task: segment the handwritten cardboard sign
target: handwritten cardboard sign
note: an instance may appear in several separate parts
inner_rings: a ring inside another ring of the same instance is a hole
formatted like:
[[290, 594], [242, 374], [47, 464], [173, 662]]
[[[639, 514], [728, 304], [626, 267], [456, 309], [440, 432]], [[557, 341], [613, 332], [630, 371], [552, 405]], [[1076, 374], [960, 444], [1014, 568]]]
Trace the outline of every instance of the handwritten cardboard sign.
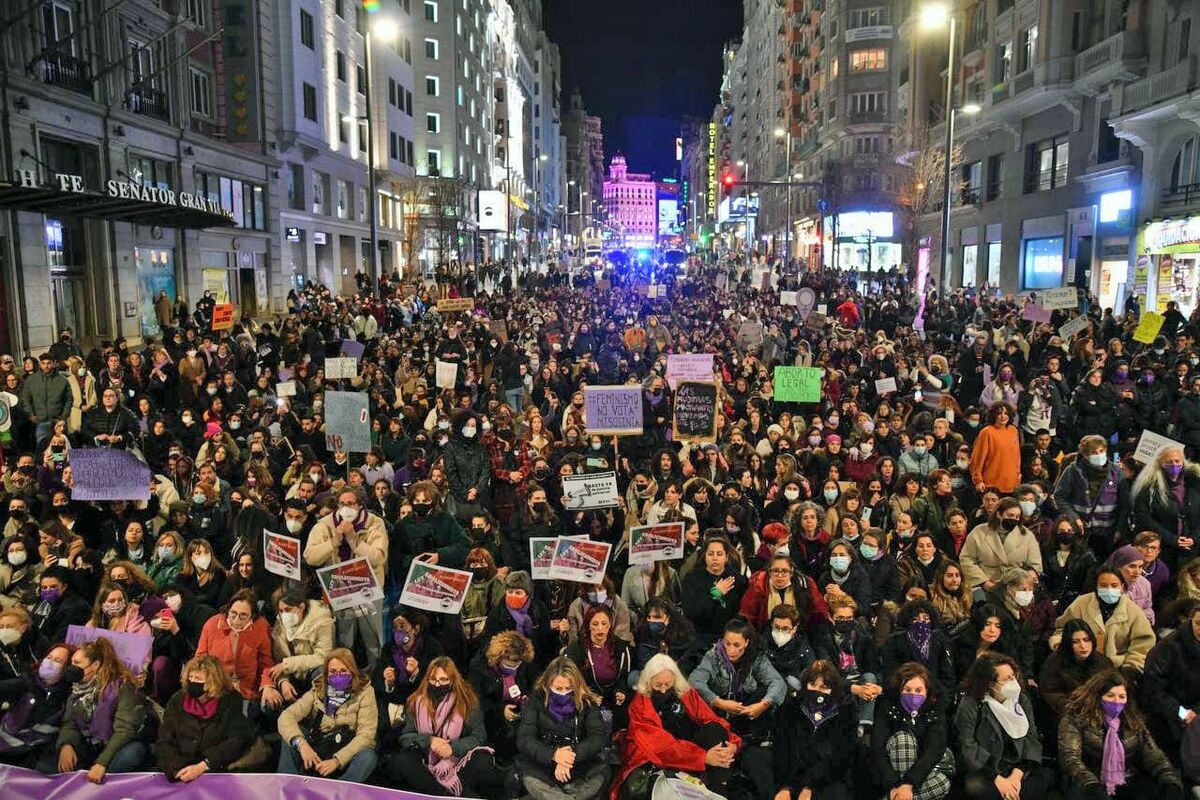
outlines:
[[331, 391], [325, 393], [325, 423], [326, 445], [329, 450], [339, 450], [349, 453], [354, 452], [365, 453], [371, 450], [371, 437], [370, 420], [367, 394], [358, 392], [337, 392]]
[[1064, 287], [1062, 288], [1048, 289], [1041, 293], [1039, 300], [1042, 308], [1051, 311], [1061, 309], [1074, 309], [1078, 307], [1078, 291], [1076, 287]]
[[213, 331], [226, 330], [231, 329], [233, 325], [233, 304], [218, 304], [213, 307], [213, 314], [211, 328]]
[[672, 389], [677, 388], [678, 381], [711, 381], [713, 377], [713, 366], [714, 354], [709, 353], [697, 354], [672, 354], [667, 356], [667, 363], [666, 378]]
[[675, 439], [681, 441], [716, 442], [716, 415], [718, 403], [717, 387], [714, 382], [680, 381], [675, 398], [674, 421]]
[[1158, 335], [1162, 328], [1165, 322], [1165, 317], [1157, 312], [1146, 311], [1140, 320], [1133, 337], [1136, 342], [1147, 344], [1152, 344], [1154, 340]]
[[436, 306], [439, 313], [444, 313], [470, 311], [474, 310], [474, 298], [442, 298], [437, 301]]
[[793, 402], [810, 403], [819, 402], [821, 398], [821, 374], [819, 368], [809, 367], [796, 367], [776, 366], [774, 372], [774, 399], [784, 402]]

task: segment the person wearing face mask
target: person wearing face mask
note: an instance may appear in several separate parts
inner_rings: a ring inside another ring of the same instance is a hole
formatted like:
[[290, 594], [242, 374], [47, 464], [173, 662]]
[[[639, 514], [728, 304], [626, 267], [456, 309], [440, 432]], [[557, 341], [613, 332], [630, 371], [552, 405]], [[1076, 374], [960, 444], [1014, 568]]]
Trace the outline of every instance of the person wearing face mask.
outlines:
[[1054, 774], [1042, 764], [1042, 742], [1034, 717], [1034, 706], [1029, 693], [1022, 691], [1023, 679], [1019, 666], [1008, 656], [988, 653], [976, 660], [966, 674], [963, 684], [963, 697], [955, 711], [954, 726], [958, 740], [959, 764], [964, 774], [963, 788], [966, 796], [972, 798], [1000, 798], [1004, 800], [1035, 800], [1044, 797], [1053, 783]]
[[908, 662], [916, 662], [929, 671], [931, 678], [943, 693], [951, 692], [957, 684], [950, 639], [942, 627], [936, 610], [928, 600], [918, 599], [906, 602], [896, 614], [895, 629], [888, 637], [880, 649], [881, 675], [890, 676], [902, 665]]
[[139, 769], [146, 759], [147, 747], [138, 737], [148, 712], [144, 700], [140, 697], [134, 677], [120, 661], [111, 643], [106, 639], [100, 638], [82, 645], [71, 654], [70, 665], [64, 671], [64, 678], [71, 687], [58, 736], [52, 751], [43, 755], [38, 766], [40, 771], [50, 774], [86, 769], [88, 780], [93, 783], [101, 783], [106, 774], [130, 772]]
[[898, 461], [898, 468], [902, 473], [910, 475], [918, 479], [923, 479], [939, 468], [938, 459], [930, 453], [930, 444], [933, 439], [933, 435], [923, 435], [919, 434], [913, 437], [911, 448], [901, 455]]
[[932, 679], [927, 669], [919, 663], [908, 662], [896, 669], [889, 677], [887, 690], [880, 700], [871, 737], [869, 765], [876, 789], [888, 800], [941, 800], [949, 795], [955, 770], [955, 756], [948, 746], [948, 727], [945, 715], [946, 703], [942, 702], [943, 690]]
[[298, 586], [284, 586], [277, 593], [275, 623], [271, 630], [271, 646], [274, 665], [262, 673], [261, 686], [277, 689], [284, 703], [291, 703], [310, 688], [310, 674], [322, 665], [334, 646], [334, 620], [325, 605], [318, 600], [308, 599]]
[[130, 601], [127, 590], [121, 584], [105, 581], [101, 585], [96, 597], [91, 616], [85, 626], [125, 633], [150, 636], [151, 630], [147, 621], [139, 612], [138, 604]]
[[800, 613], [794, 606], [783, 604], [775, 607], [772, 611], [763, 635], [763, 651], [771, 664], [787, 684], [789, 700], [795, 699], [798, 693], [802, 692], [804, 685], [800, 676], [815, 660], [813, 647], [803, 628]]
[[1194, 557], [1197, 551], [1196, 532], [1200, 530], [1200, 466], [1188, 461], [1180, 447], [1170, 446], [1162, 449], [1155, 458], [1145, 465], [1133, 481], [1131, 492], [1132, 498], [1131, 523], [1137, 531], [1154, 531], [1162, 536], [1163, 558], [1173, 571], [1177, 571], [1181, 564]]
[[504, 796], [506, 782], [502, 771], [497, 768], [490, 748], [484, 746], [488, 741], [481, 704], [476, 693], [459, 672], [452, 659], [440, 657], [433, 660], [409, 700], [399, 750], [386, 767], [392, 783], [423, 794], [437, 796], [480, 797]]
[[181, 690], [175, 693], [165, 705], [157, 739], [156, 754], [159, 768], [170, 782], [191, 783], [206, 773], [227, 771], [240, 760], [255, 738], [253, 726], [243, 713], [242, 699], [218, 660], [209, 655], [188, 660], [182, 671], [187, 680]]
[[3, 540], [0, 546], [0, 609], [17, 605], [31, 607], [37, 601], [38, 585], [38, 577], [42, 568], [34, 555], [36, 551], [36, 540], [32, 534], [36, 529], [31, 523], [23, 526], [14, 535]]
[[413, 559], [453, 568], [461, 568], [470, 547], [466, 533], [454, 516], [439, 507], [442, 495], [431, 481], [420, 481], [410, 487], [408, 498], [414, 512], [400, 520], [395, 537], [396, 545], [387, 550], [389, 580], [397, 596]]
[[78, 595], [71, 587], [71, 573], [64, 567], [57, 565], [45, 568], [39, 579], [39, 589], [37, 602], [32, 608], [32, 621], [39, 635], [49, 642], [65, 641], [70, 625], [85, 625], [90, 616], [90, 608], [87, 601]]
[[469, 644], [476, 642], [482, 634], [487, 617], [491, 610], [504, 602], [505, 589], [503, 579], [510, 571], [506, 569], [502, 576], [497, 569], [495, 558], [490, 550], [483, 547], [474, 547], [468, 552], [465, 568], [472, 573], [472, 580], [468, 589], [460, 615], [464, 636]]
[[48, 643], [42, 639], [34, 628], [30, 617], [24, 608], [18, 606], [0, 611], [0, 703], [9, 704], [16, 700], [25, 689], [27, 665], [38, 662], [38, 656], [49, 649]]
[[271, 647], [270, 628], [266, 620], [257, 614], [257, 598], [251, 590], [242, 590], [234, 595], [227, 607], [222, 608], [204, 624], [195, 655], [211, 655], [217, 658], [233, 679], [234, 685], [244, 698], [253, 702], [276, 706], [280, 703], [278, 691], [271, 687], [262, 687], [261, 678], [274, 664]]
[[1073, 619], [1084, 619], [1095, 633], [1103, 651], [1115, 667], [1134, 677], [1141, 676], [1148, 655], [1156, 640], [1153, 629], [1142, 611], [1126, 595], [1126, 578], [1119, 569], [1103, 566], [1097, 570], [1095, 577], [1095, 591], [1082, 594], [1062, 612], [1056, 621], [1054, 634], [1050, 638], [1051, 649], [1058, 649], [1063, 638], [1063, 631], [1067, 622]]
[[5, 763], [35, 768], [38, 752], [55, 741], [71, 687], [64, 675], [74, 649], [71, 645], [58, 644], [48, 648], [45, 656], [40, 661], [34, 658], [24, 663], [20, 689], [11, 701], [6, 701], [7, 709], [0, 717], [0, 729], [6, 734], [0, 738], [0, 759]]
[[177, 578], [183, 568], [183, 555], [185, 551], [185, 545], [183, 539], [176, 531], [167, 529], [162, 531], [155, 542], [153, 559], [150, 563], [146, 572], [148, 577], [157, 586], [162, 586], [172, 582]]
[[311, 689], [281, 713], [278, 722], [278, 731], [282, 740], [278, 769], [281, 774], [302, 775], [306, 774], [364, 784], [377, 767], [376, 740], [379, 720], [375, 694], [367, 675], [359, 671], [352, 652], [340, 646], [329, 654]]
[[536, 679], [534, 645], [528, 638], [515, 631], [508, 630], [499, 632], [488, 639], [486, 647], [479, 649], [469, 668], [469, 683], [477, 691], [483, 713], [488, 743], [495, 751], [498, 760], [505, 763], [511, 762], [515, 749], [516, 725], [527, 705], [529, 695]]
[[1053, 491], [1055, 501], [1059, 511], [1075, 525], [1093, 551], [1105, 555], [1111, 551], [1116, 533], [1121, 529], [1130, 506], [1129, 483], [1124, 480], [1119, 466], [1111, 460], [1107, 441], [1102, 436], [1088, 435], [1081, 438], [1076, 457], [1063, 468]]
[[446, 499], [446, 510], [461, 521], [468, 521], [473, 514], [491, 507], [491, 463], [486, 449], [480, 440], [480, 421], [471, 411], [457, 411], [452, 420], [453, 437], [444, 450], [445, 470], [449, 486], [449, 494]]
[[834, 594], [844, 594], [853, 597], [860, 608], [871, 608], [873, 597], [870, 575], [862, 565], [854, 543], [846, 539], [835, 539], [827, 546], [825, 556], [825, 566], [815, 582], [825, 595]]
[[601, 757], [609, 738], [600, 710], [600, 698], [591, 691], [578, 667], [567, 657], [561, 656], [552, 660], [538, 680], [518, 724], [516, 734], [517, 756], [514, 764], [526, 791], [536, 800], [556, 800], [563, 797], [596, 798], [608, 783], [610, 772], [607, 760]]
[[630, 673], [630, 683], [636, 683], [641, 670], [657, 654], [666, 654], [679, 663], [692, 667], [699, 656], [693, 649], [693, 637], [694, 629], [675, 603], [662, 597], [655, 597], [649, 601], [635, 633], [636, 644], [634, 666]]
[[831, 662], [821, 660], [811, 664], [795, 679], [799, 686], [796, 701], [786, 705], [780, 715], [777, 739], [781, 745], [775, 750], [774, 765], [775, 783], [780, 787], [774, 796], [775, 800], [846, 800], [853, 796], [858, 748], [857, 724], [853, 706], [848, 700], [845, 681]]
[[1064, 785], [1068, 787], [1067, 800], [1138, 800], [1151, 797], [1167, 800], [1181, 800], [1184, 796], [1183, 783], [1179, 774], [1154, 739], [1134, 701], [1133, 683], [1120, 670], [1104, 670], [1093, 676], [1070, 699], [1059, 727], [1059, 763]]
[[1017, 499], [1006, 497], [1001, 500], [985, 522], [975, 527], [968, 535], [959, 554], [964, 576], [965, 585], [972, 590], [981, 589], [985, 592], [995, 587], [1004, 568], [1010, 566], [1027, 566], [1040, 574], [1044, 571], [1040, 546], [1034, 534], [1020, 524], [1021, 509]]
[[665, 654], [657, 654], [648, 661], [635, 684], [630, 707], [630, 725], [626, 736], [621, 743], [621, 768], [612, 788], [611, 799], [648, 800], [653, 784], [652, 776], [656, 770], [681, 770], [699, 777], [710, 790], [721, 792], [726, 788], [731, 777], [731, 769], [742, 742], [741, 737], [730, 730], [729, 723], [713, 711], [696, 689], [689, 685], [674, 660]]

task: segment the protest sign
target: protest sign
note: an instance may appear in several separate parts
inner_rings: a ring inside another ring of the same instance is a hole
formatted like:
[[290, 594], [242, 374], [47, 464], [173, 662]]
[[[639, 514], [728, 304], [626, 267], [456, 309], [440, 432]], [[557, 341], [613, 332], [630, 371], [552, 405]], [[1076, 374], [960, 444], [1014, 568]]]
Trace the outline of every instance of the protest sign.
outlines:
[[325, 403], [325, 423], [326, 445], [329, 450], [366, 453], [371, 449], [371, 434], [368, 404], [368, 397], [365, 393], [328, 391], [324, 393]]
[[720, 273], [715, 276], [714, 282], [715, 288], [722, 291], [727, 288], [728, 277], [726, 273]]
[[436, 307], [439, 313], [444, 313], [470, 311], [474, 310], [474, 298], [442, 298], [437, 300]]
[[1078, 290], [1074, 287], [1064, 287], [1062, 288], [1048, 289], [1041, 293], [1039, 300], [1042, 308], [1049, 311], [1061, 309], [1074, 309], [1078, 307]]
[[549, 570], [553, 557], [555, 545], [558, 537], [529, 537], [531, 576], [534, 580], [550, 579]]
[[354, 379], [358, 375], [358, 362], [356, 358], [350, 357], [336, 357], [324, 359], [324, 371], [326, 380]]
[[886, 395], [898, 391], [896, 380], [893, 376], [888, 378], [875, 380], [875, 387], [877, 395]]
[[489, 323], [489, 329], [492, 335], [496, 337], [502, 343], [508, 341], [508, 330], [506, 320], [494, 320]]
[[1038, 324], [1050, 323], [1051, 319], [1051, 311], [1046, 309], [1039, 305], [1034, 303], [1028, 303], [1022, 311], [1022, 319], [1034, 322]]
[[73, 484], [71, 494], [73, 501], [101, 501], [124, 500], [144, 501], [150, 499], [151, 468], [126, 450], [104, 448], [74, 448], [69, 457]]
[[213, 307], [213, 314], [211, 328], [213, 331], [226, 330], [231, 329], [233, 324], [233, 304], [218, 304]]
[[446, 362], [439, 359], [436, 362], [436, 384], [438, 389], [454, 389], [457, 379], [458, 364], [454, 362]]
[[797, 306], [798, 302], [797, 291], [780, 291], [780, 306]]
[[400, 604], [436, 613], [457, 614], [461, 609], [472, 578], [472, 572], [452, 569], [414, 560], [411, 564], [399, 600]]
[[627, 435], [640, 435], [643, 430], [642, 388], [638, 385], [632, 386], [589, 386], [584, 388], [585, 412], [585, 424], [588, 434]]
[[609, 543], [584, 539], [571, 539], [560, 536], [556, 542], [548, 577], [555, 580], [565, 580], [594, 585], [600, 583], [605, 575], [607, 563], [613, 546]]
[[793, 367], [777, 366], [774, 370], [774, 399], [783, 402], [797, 402], [806, 403], [819, 402], [821, 398], [821, 372], [819, 368], [809, 367]]
[[357, 360], [362, 358], [365, 351], [365, 345], [356, 340], [346, 339], [341, 341], [340, 353], [344, 356], [353, 358]]
[[710, 353], [696, 354], [668, 354], [667, 361], [666, 379], [673, 390], [677, 387], [678, 382], [682, 380], [695, 381], [713, 381], [713, 365], [714, 355]]
[[800, 314], [803, 319], [807, 319], [809, 315], [813, 312], [816, 300], [816, 294], [810, 287], [803, 287], [796, 292], [796, 305]]
[[1154, 340], [1158, 335], [1165, 322], [1165, 317], [1155, 312], [1147, 311], [1140, 320], [1133, 337], [1136, 342], [1147, 344], [1152, 344]]
[[1059, 330], [1060, 337], [1068, 339], [1086, 329], [1089, 323], [1089, 318], [1085, 315], [1080, 315], [1061, 326]]
[[675, 441], [716, 442], [716, 415], [718, 400], [717, 388], [714, 382], [681, 381], [675, 397], [674, 422]]
[[828, 318], [824, 312], [813, 312], [808, 314], [804, 321], [807, 328], [817, 331], [823, 331], [828, 323]]
[[150, 633], [137, 634], [114, 631], [104, 628], [69, 625], [67, 630], [66, 643], [76, 646], [88, 643], [101, 638], [107, 639], [111, 643], [119, 661], [136, 674], [141, 674], [149, 662], [154, 639]]
[[1170, 447], [1182, 450], [1184, 446], [1179, 442], [1148, 430], [1144, 430], [1138, 441], [1133, 458], [1144, 464], [1153, 462], [1161, 450]]
[[755, 349], [761, 346], [763, 342], [763, 326], [760, 322], [752, 321], [746, 321], [740, 325], [737, 336], [737, 340], [738, 346], [745, 350], [750, 350]]
[[562, 476], [563, 495], [566, 510], [579, 511], [600, 508], [614, 507], [618, 505], [618, 492], [615, 473], [611, 471], [602, 473]]
[[296, 394], [296, 385], [295, 381], [290, 380], [288, 381], [282, 381], [276, 385], [276, 396], [280, 398], [294, 397]]
[[265, 569], [274, 574], [294, 580], [299, 580], [301, 576], [300, 553], [300, 540], [296, 538], [264, 529], [263, 559]]
[[359, 557], [317, 570], [317, 576], [328, 599], [331, 610], [335, 613], [383, 600], [383, 592], [366, 557]]
[[816, 304], [815, 313], [824, 316], [828, 316], [828, 309], [827, 304], [823, 303]]
[[672, 522], [655, 525], [637, 526], [630, 528], [630, 547], [628, 555], [630, 565], [644, 565], [658, 561], [679, 559], [683, 557], [683, 549], [685, 526], [684, 522]]

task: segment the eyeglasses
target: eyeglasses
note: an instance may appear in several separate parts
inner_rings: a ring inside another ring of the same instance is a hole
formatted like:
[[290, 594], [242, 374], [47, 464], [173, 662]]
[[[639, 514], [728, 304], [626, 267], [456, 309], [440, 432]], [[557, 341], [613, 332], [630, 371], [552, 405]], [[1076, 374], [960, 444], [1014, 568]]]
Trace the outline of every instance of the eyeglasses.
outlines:
[[792, 570], [788, 568], [773, 568], [769, 570], [769, 574], [775, 576], [789, 576], [792, 574]]
[[234, 612], [230, 611], [228, 616], [232, 619], [237, 620], [248, 620], [252, 618], [252, 613]]

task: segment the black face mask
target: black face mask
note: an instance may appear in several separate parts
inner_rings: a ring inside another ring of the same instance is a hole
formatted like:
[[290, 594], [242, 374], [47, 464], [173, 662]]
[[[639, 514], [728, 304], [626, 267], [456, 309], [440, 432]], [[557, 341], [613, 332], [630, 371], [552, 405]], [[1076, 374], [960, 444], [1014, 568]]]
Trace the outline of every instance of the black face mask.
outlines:
[[1016, 529], [1019, 523], [1019, 520], [1009, 519], [1002, 519], [1000, 522], [1002, 529], [1007, 532], [1010, 532]]
[[437, 686], [429, 685], [428, 688], [428, 693], [431, 700], [436, 704], [440, 704], [449, 694], [451, 689], [450, 685]]
[[855, 628], [855, 624], [853, 620], [842, 620], [833, 622], [836, 631], [840, 634], [846, 635], [852, 632]]
[[205, 694], [205, 682], [188, 681], [186, 689], [189, 696], [197, 700]]
[[433, 506], [429, 503], [413, 503], [413, 511], [415, 515], [421, 517], [428, 516], [432, 511]]
[[63, 675], [63, 679], [68, 685], [77, 683], [83, 680], [84, 677], [83, 670], [74, 664], [69, 664], [64, 670]]
[[674, 699], [674, 689], [668, 689], [664, 691], [655, 690], [651, 692], [651, 701], [656, 710], [662, 712], [670, 707]]
[[545, 502], [536, 502], [531, 504], [532, 510], [536, 513], [542, 513], [546, 509], [547, 503]]

